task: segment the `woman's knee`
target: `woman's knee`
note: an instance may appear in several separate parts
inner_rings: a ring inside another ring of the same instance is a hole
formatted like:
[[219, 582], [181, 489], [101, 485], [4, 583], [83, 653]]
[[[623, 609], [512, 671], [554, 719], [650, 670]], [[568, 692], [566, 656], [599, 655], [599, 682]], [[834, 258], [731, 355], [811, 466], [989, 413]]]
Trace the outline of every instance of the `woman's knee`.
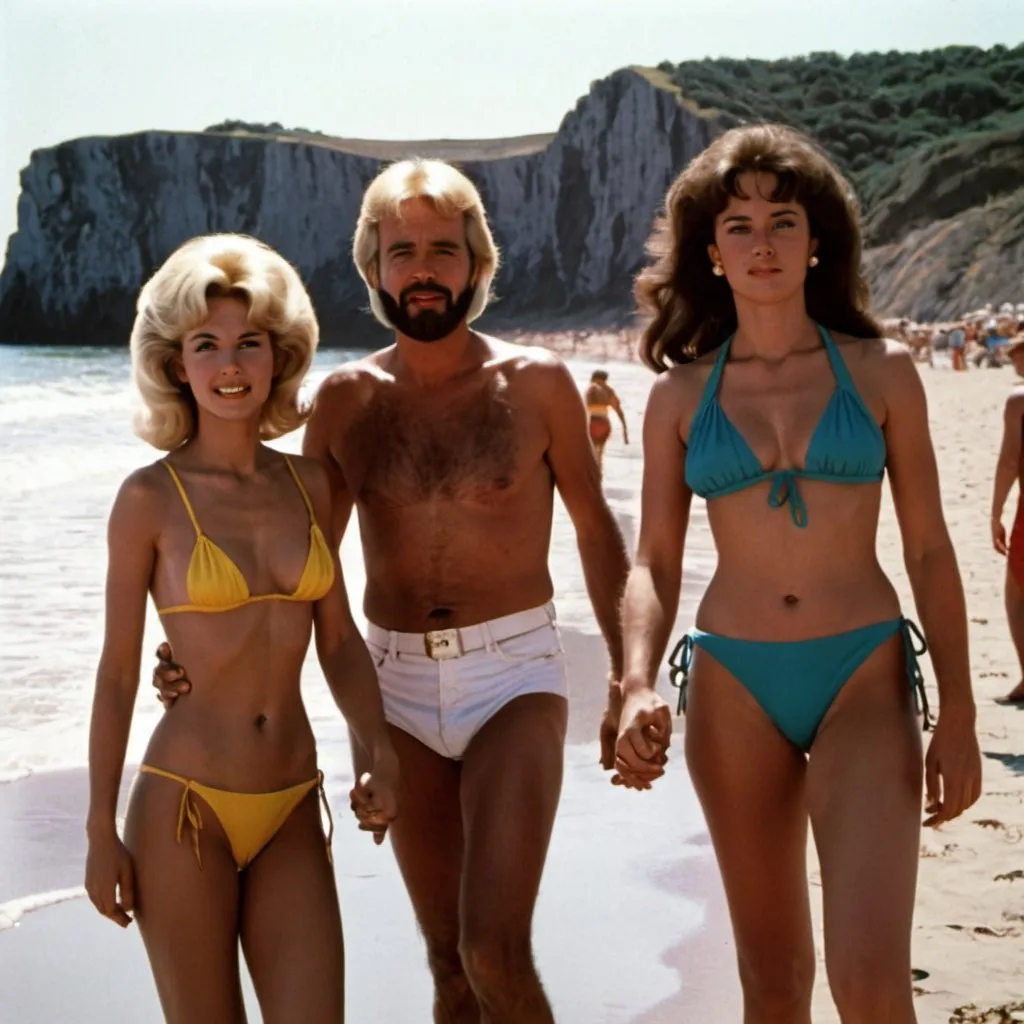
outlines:
[[802, 952], [781, 949], [777, 951], [739, 954], [739, 971], [747, 1014], [755, 1020], [769, 1022], [809, 1021], [810, 1006], [815, 972], [815, 960], [812, 948]]
[[915, 1021], [910, 967], [898, 956], [879, 956], [866, 950], [863, 955], [844, 955], [838, 963], [829, 961], [827, 966], [830, 988], [843, 1024], [911, 1024]]

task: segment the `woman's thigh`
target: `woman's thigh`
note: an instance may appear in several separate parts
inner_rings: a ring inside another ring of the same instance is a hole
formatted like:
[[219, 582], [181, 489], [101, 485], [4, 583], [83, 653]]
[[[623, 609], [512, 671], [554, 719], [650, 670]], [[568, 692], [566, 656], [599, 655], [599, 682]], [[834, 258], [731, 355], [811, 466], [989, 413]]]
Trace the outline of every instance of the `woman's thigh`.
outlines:
[[821, 867], [827, 967], [833, 986], [847, 986], [851, 978], [870, 977], [878, 987], [887, 978], [910, 994], [910, 940], [919, 853], [923, 771], [921, 733], [906, 672], [902, 637], [896, 635], [875, 650], [845, 685], [826, 717], [811, 750], [807, 784], [808, 804]]
[[201, 815], [200, 849], [202, 864], [197, 859], [187, 819], [179, 843], [176, 836], [183, 786], [175, 781], [141, 774], [133, 789], [126, 816], [125, 843], [133, 859], [136, 890], [136, 920], [146, 946], [166, 1020], [172, 1024], [190, 1024], [200, 1020], [214, 1024], [239, 1024], [245, 1020], [239, 973], [238, 942], [239, 879], [234, 859], [213, 810], [192, 794]]
[[257, 994], [265, 1024], [337, 1024], [344, 1019], [344, 956], [338, 895], [321, 822], [318, 789], [312, 789], [276, 834], [242, 874], [241, 933], [243, 948]]
[[806, 870], [807, 816], [804, 794], [806, 757], [785, 738], [743, 685], [704, 650], [695, 651], [684, 730], [687, 765], [705, 815], [725, 887], [745, 987], [775, 985], [781, 993], [804, 993], [809, 1001], [814, 963]]

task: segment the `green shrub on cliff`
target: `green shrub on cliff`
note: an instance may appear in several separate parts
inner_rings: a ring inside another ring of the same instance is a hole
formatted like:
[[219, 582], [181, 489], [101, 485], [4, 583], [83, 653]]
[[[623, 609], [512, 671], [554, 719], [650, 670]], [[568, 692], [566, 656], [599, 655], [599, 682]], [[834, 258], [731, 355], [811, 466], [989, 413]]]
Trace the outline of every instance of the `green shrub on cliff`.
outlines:
[[818, 53], [782, 60], [705, 59], [658, 66], [691, 102], [703, 109], [717, 111], [726, 125], [774, 120], [801, 129], [821, 143], [852, 180], [865, 209], [868, 239], [873, 242], [891, 241], [907, 230], [937, 216], [949, 216], [1024, 186], [1024, 43], [1014, 47], [951, 46], [919, 53], [857, 53], [845, 58], [836, 53]]
[[874, 192], [890, 167], [925, 147], [924, 157], [931, 159], [935, 145], [979, 132], [1024, 131], [1024, 43], [1014, 47], [996, 46], [986, 50], [964, 45], [917, 53], [898, 52], [855, 54], [848, 58], [827, 52], [779, 61], [715, 59], [660, 65], [687, 98], [702, 107], [720, 111], [728, 124], [773, 120], [796, 126], [821, 142], [850, 176], [862, 195]]

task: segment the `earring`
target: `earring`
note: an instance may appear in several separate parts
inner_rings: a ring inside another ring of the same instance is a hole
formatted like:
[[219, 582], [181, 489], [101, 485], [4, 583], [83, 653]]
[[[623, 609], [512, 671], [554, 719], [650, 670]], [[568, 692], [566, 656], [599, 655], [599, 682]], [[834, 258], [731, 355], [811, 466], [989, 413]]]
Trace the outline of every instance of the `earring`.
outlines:
[[722, 264], [718, 262], [713, 262], [712, 268], [712, 272], [714, 275], [719, 277], [724, 276], [725, 272]]
[[817, 256], [812, 255], [808, 262], [809, 266], [813, 268], [819, 265], [819, 260]]

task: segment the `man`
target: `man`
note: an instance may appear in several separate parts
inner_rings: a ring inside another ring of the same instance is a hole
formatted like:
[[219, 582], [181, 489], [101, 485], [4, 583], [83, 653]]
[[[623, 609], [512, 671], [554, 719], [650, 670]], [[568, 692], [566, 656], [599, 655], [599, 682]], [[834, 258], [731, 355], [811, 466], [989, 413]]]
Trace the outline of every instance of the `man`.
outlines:
[[[1005, 581], [1005, 607], [1009, 627], [1021, 667], [1021, 679], [1000, 702], [1010, 704], [1024, 704], [1024, 499], [1020, 500], [1008, 543], [1002, 520], [1004, 506], [1013, 484], [1024, 485], [1024, 462], [1022, 458], [1022, 437], [1024, 433], [1024, 387], [1018, 384], [1007, 397], [1004, 410], [1004, 430], [994, 481], [991, 516], [992, 539], [996, 551], [1008, 559]], [[1024, 377], [1024, 339], [1010, 346], [1007, 354], [1019, 376]]]
[[[424, 936], [435, 987], [434, 1019], [438, 1022], [545, 1022], [554, 1019], [532, 962], [531, 921], [561, 786], [567, 708], [565, 667], [554, 620], [548, 558], [556, 486], [576, 529], [586, 582], [611, 660], [609, 707], [601, 726], [602, 765], [613, 768], [622, 652], [618, 614], [628, 568], [623, 539], [603, 498], [581, 398], [565, 365], [545, 351], [512, 345], [471, 331], [469, 324], [485, 310], [498, 257], [477, 190], [460, 172], [442, 162], [415, 160], [389, 166], [369, 185], [354, 238], [354, 260], [368, 287], [372, 312], [394, 332], [394, 345], [342, 367], [321, 385], [307, 428], [303, 452], [322, 460], [332, 478], [335, 542], [339, 544], [354, 505], [357, 510], [366, 568], [365, 615], [402, 779], [398, 816], [391, 826], [393, 847]], [[653, 755], [647, 779], [661, 775], [664, 753]], [[365, 756], [353, 739], [357, 778]]]

